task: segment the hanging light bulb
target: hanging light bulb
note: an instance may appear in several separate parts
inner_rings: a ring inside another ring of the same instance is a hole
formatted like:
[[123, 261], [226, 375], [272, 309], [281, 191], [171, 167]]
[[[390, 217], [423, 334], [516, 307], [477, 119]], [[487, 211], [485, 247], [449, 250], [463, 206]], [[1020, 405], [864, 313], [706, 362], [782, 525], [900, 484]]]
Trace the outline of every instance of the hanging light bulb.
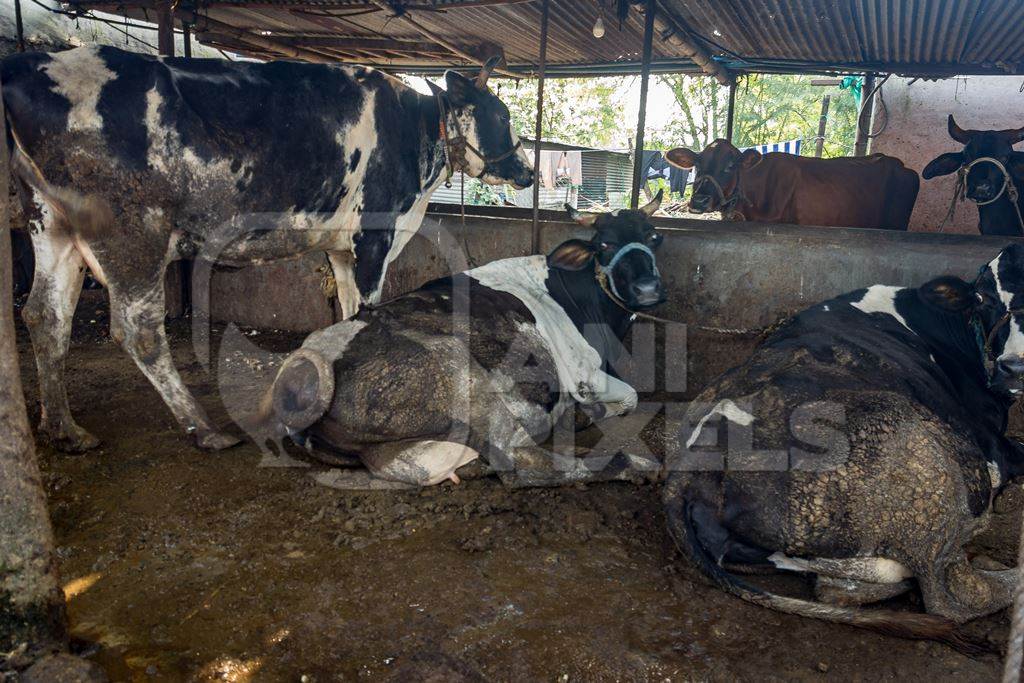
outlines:
[[599, 4], [599, 12], [592, 31], [594, 37], [599, 39], [603, 37], [605, 33], [605, 28], [603, 18], [604, 11], [603, 4]]

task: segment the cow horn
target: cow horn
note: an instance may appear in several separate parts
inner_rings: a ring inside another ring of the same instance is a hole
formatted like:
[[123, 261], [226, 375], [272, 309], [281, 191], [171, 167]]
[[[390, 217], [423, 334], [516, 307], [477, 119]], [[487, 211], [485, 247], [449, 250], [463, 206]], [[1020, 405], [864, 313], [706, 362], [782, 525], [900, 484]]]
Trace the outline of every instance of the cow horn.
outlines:
[[652, 201], [640, 208], [640, 211], [648, 216], [652, 216], [660, 207], [663, 198], [664, 190], [662, 187], [658, 192]]
[[567, 203], [566, 202], [565, 208], [570, 218], [581, 225], [589, 227], [594, 225], [597, 219], [599, 214], [593, 213], [580, 212], [574, 207]]
[[1024, 140], [1024, 127], [1016, 129], [1011, 129], [1004, 132], [1007, 136], [1009, 144], [1013, 145], [1014, 144], [1023, 140]]
[[966, 145], [970, 142], [971, 136], [969, 132], [964, 130], [959, 127], [954, 118], [953, 114], [948, 114], [948, 130], [950, 137], [956, 141]]
[[482, 66], [481, 70], [475, 81], [476, 86], [480, 89], [485, 89], [492, 72], [497, 67], [501, 60], [500, 55], [494, 55], [487, 60]]

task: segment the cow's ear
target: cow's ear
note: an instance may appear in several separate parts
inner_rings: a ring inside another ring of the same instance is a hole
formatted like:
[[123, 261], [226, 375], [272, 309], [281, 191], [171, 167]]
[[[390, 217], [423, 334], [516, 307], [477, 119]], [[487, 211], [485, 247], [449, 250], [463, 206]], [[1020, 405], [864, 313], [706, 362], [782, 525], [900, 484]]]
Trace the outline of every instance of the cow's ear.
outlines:
[[928, 306], [951, 312], [968, 312], [974, 309], [979, 303], [979, 299], [976, 293], [974, 286], [957, 277], [949, 276], [942, 276], [926, 283], [917, 289], [919, 296]]
[[698, 158], [698, 154], [687, 148], [675, 148], [664, 153], [665, 158], [670, 164], [679, 168], [686, 169], [692, 168], [697, 164]]
[[547, 256], [547, 262], [550, 267], [573, 271], [581, 270], [589, 264], [594, 256], [593, 244], [580, 239], [570, 239], [557, 247]]
[[430, 80], [425, 80], [432, 94], [436, 97], [441, 94], [445, 93], [445, 90]]
[[755, 149], [746, 149], [741, 155], [740, 163], [743, 168], [750, 168], [760, 161], [762, 157], [761, 153]]
[[454, 106], [461, 106], [470, 103], [475, 94], [478, 92], [474, 81], [454, 71], [449, 70], [445, 74], [448, 98]]
[[925, 181], [934, 177], [947, 175], [956, 171], [963, 165], [963, 155], [960, 151], [941, 154], [926, 165], [921, 174]]

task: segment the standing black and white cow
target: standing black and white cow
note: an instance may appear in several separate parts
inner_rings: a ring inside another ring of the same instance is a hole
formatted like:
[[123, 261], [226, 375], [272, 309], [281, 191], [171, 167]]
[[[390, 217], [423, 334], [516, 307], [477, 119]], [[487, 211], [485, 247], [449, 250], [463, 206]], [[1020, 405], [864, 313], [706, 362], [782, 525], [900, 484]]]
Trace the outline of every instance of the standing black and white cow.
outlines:
[[635, 462], [626, 454], [597, 474], [571, 457], [563, 470], [552, 466], [545, 454], [531, 447], [546, 438], [565, 411], [578, 403], [591, 418], [622, 415], [637, 405], [637, 391], [615, 376], [609, 365], [621, 349], [620, 342], [638, 312], [660, 304], [665, 297], [653, 254], [661, 240], [647, 219], [661, 201], [661, 195], [641, 210], [622, 210], [613, 214], [569, 214], [595, 232], [589, 241], [574, 239], [561, 244], [548, 255], [503, 259], [432, 283], [381, 306], [363, 310], [354, 318], [313, 333], [284, 363], [261, 408], [267, 437], [291, 435], [294, 439], [358, 457], [368, 470], [330, 472], [330, 483], [340, 486], [377, 487], [430, 485], [454, 477], [456, 468], [480, 457], [510, 485], [539, 485], [599, 477], [632, 477], [651, 462]]
[[419, 227], [430, 195], [453, 169], [491, 183], [532, 184], [532, 170], [510, 123], [508, 109], [485, 87], [492, 61], [475, 81], [449, 71], [446, 92], [435, 86], [433, 96], [419, 94], [395, 78], [369, 68], [287, 62], [258, 63], [150, 57], [106, 47], [87, 47], [54, 54], [31, 53], [7, 57], [0, 67], [13, 164], [32, 230], [36, 262], [35, 284], [24, 312], [36, 354], [42, 397], [41, 432], [61, 449], [78, 452], [99, 442], [75, 422], [68, 406], [63, 370], [73, 313], [86, 265], [110, 289], [111, 332], [157, 389], [181, 425], [205, 448], [229, 447], [237, 440], [216, 430], [182, 381], [172, 361], [164, 331], [164, 270], [174, 260], [196, 257], [232, 265], [261, 263], [319, 251], [329, 255], [344, 316], [353, 316], [361, 304], [378, 302], [386, 270]]
[[[684, 554], [723, 589], [746, 600], [784, 612], [877, 629], [901, 636], [942, 639], [963, 646], [954, 626], [1009, 605], [1019, 570], [990, 571], [972, 566], [963, 547], [987, 525], [993, 497], [1010, 478], [1024, 472], [1024, 451], [1004, 436], [1012, 396], [1024, 389], [1024, 245], [1012, 244], [982, 268], [973, 284], [954, 277], [939, 277], [916, 289], [873, 285], [808, 308], [761, 344], [748, 361], [717, 378], [688, 412], [681, 441], [686, 449], [669, 462], [664, 498], [670, 530]], [[728, 571], [729, 567], [755, 564], [814, 574], [819, 603], [784, 597], [756, 588]], [[912, 587], [912, 578], [920, 589], [928, 615], [850, 607], [898, 595]]]

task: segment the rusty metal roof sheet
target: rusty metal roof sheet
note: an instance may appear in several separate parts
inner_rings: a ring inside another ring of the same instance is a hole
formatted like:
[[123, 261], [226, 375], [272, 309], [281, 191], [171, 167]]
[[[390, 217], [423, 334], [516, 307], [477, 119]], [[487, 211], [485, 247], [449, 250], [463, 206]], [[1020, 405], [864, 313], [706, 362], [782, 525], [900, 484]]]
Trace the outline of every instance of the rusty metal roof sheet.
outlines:
[[[658, 0], [660, 24], [653, 51], [654, 71], [700, 71], [685, 50], [666, 38], [671, 31], [699, 46], [731, 71], [821, 72], [830, 71], [875, 71], [927, 76], [1024, 72], [1024, 3], [1020, 0]], [[467, 61], [373, 1], [367, 0], [182, 0], [176, 4], [178, 19], [194, 23], [199, 42], [257, 57], [270, 58], [286, 55], [268, 44], [300, 47], [306, 55], [422, 72], [467, 65]], [[527, 74], [536, 70], [541, 4], [538, 0], [412, 0], [388, 5], [412, 16], [422, 26], [473, 56], [502, 48], [509, 70]], [[593, 75], [638, 72], [643, 29], [642, 5], [632, 6], [621, 26], [615, 16], [614, 0], [593, 0], [551, 0], [548, 58], [549, 75]], [[156, 0], [67, 0], [70, 8], [97, 9], [153, 21]], [[602, 10], [607, 31], [602, 39], [592, 36], [593, 25]], [[204, 24], [205, 16], [218, 23], [215, 28]]]

